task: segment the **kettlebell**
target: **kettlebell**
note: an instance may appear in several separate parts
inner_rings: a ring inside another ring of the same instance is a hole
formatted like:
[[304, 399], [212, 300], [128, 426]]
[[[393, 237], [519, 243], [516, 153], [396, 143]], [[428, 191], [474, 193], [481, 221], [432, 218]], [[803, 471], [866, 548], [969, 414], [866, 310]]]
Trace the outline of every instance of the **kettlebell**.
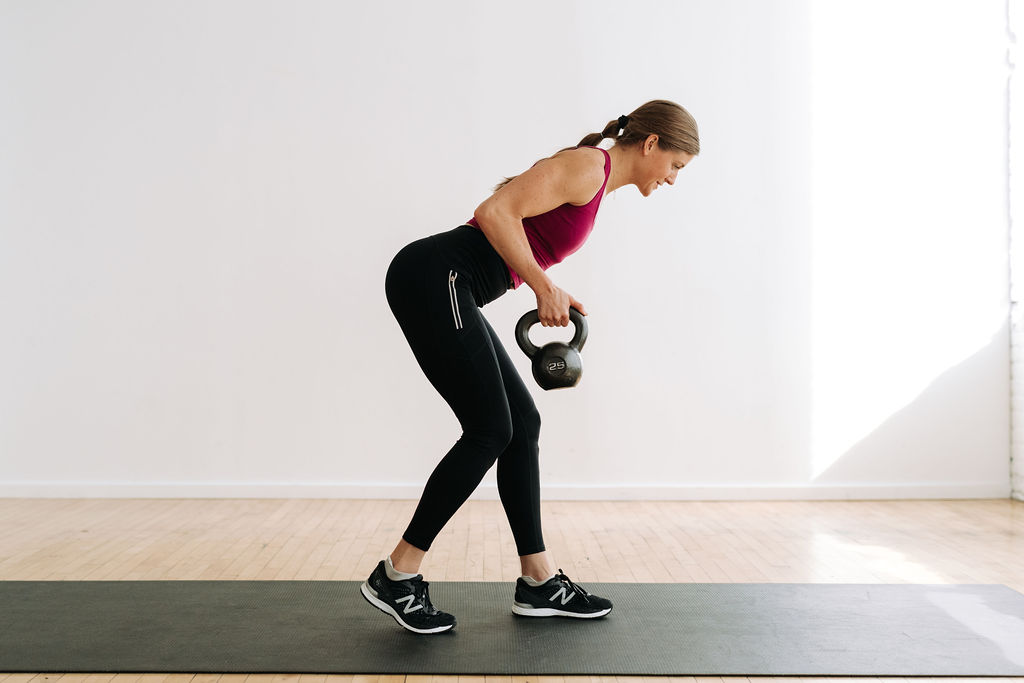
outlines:
[[582, 362], [580, 354], [588, 335], [588, 326], [585, 318], [576, 308], [570, 307], [569, 316], [575, 328], [575, 334], [568, 344], [561, 342], [551, 342], [538, 349], [529, 339], [529, 328], [540, 322], [537, 308], [529, 311], [520, 318], [516, 326], [515, 335], [519, 346], [532, 361], [532, 369], [535, 380], [545, 390], [575, 386], [580, 380], [582, 373]]

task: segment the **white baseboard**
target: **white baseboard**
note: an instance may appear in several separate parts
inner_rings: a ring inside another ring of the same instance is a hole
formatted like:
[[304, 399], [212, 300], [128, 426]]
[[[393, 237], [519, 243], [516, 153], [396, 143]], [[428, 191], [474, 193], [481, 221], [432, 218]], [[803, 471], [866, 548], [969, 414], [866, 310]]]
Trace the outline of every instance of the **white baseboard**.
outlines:
[[[542, 486], [542, 500], [645, 500], [724, 501], [786, 500], [800, 501], [924, 499], [1007, 499], [1012, 495], [1009, 483], [925, 484], [778, 485], [585, 485], [550, 484]], [[203, 483], [166, 483], [38, 482], [0, 482], [0, 498], [177, 498], [344, 499], [419, 499], [423, 489], [423, 484], [401, 484]], [[484, 483], [473, 493], [472, 500], [498, 500], [495, 484]]]

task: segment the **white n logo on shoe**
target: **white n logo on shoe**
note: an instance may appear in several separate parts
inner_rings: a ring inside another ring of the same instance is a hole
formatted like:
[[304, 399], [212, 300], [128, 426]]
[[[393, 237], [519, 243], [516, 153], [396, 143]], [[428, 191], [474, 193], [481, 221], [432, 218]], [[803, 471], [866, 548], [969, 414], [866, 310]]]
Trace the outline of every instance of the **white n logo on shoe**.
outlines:
[[560, 599], [563, 606], [569, 602], [575, 595], [575, 592], [567, 593], [565, 586], [562, 586], [558, 591], [549, 598], [549, 601], [553, 601], [560, 596], [562, 596]]
[[411, 606], [415, 596], [411, 594], [402, 598], [396, 599], [395, 602], [400, 603], [404, 601], [408, 601], [403, 610], [403, 613], [408, 614], [415, 611], [423, 608], [422, 605]]

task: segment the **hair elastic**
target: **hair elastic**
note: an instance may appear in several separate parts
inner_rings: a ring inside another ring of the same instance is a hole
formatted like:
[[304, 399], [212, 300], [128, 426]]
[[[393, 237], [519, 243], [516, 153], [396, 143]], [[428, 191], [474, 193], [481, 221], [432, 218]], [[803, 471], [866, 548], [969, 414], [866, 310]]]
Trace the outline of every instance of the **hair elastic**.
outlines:
[[620, 129], [624, 129], [628, 124], [630, 119], [629, 116], [621, 115], [618, 119], [618, 125]]

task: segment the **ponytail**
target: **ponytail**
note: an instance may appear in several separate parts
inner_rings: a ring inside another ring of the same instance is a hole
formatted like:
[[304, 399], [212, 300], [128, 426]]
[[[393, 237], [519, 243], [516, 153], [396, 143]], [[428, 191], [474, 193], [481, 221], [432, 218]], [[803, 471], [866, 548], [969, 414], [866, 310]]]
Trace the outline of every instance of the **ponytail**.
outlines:
[[[658, 135], [658, 147], [664, 150], [681, 151], [697, 156], [701, 150], [696, 121], [684, 108], [673, 102], [665, 100], [654, 100], [644, 104], [629, 115], [622, 115], [618, 119], [610, 121], [601, 132], [587, 135], [574, 147], [562, 148], [558, 153], [584, 146], [598, 146], [606, 137], [615, 140], [615, 144], [628, 147], [640, 144], [652, 134]], [[517, 176], [506, 178], [493, 189], [497, 191]]]
[[[620, 130], [625, 128], [629, 120], [629, 116], [621, 116], [616, 120], [610, 121], [606, 126], [601, 133], [593, 133], [585, 136], [575, 147], [586, 146], [597, 146], [603, 139], [608, 138], [617, 140], [620, 136]], [[558, 151], [564, 151], [574, 148], [570, 147]]]

